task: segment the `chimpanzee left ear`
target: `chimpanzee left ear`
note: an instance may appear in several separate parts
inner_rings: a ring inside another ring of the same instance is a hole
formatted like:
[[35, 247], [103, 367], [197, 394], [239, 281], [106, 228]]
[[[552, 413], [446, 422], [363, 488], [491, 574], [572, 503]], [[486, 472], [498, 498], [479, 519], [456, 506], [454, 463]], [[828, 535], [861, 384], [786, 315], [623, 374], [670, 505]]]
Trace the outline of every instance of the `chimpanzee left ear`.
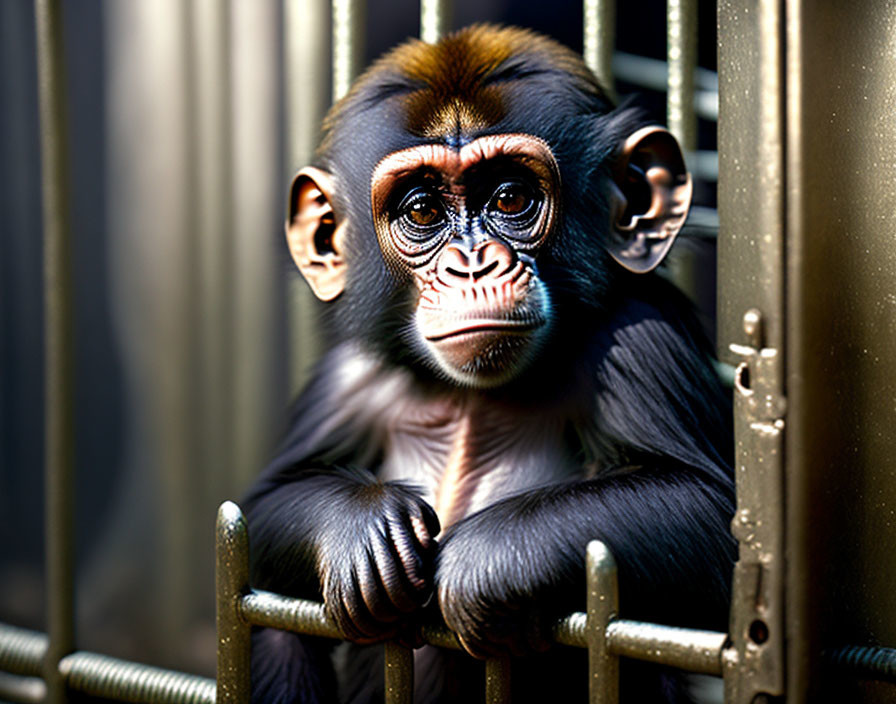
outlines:
[[659, 265], [670, 249], [688, 214], [692, 195], [692, 182], [677, 141], [665, 128], [649, 126], [638, 130], [626, 139], [613, 172], [611, 208], [611, 231], [608, 251], [621, 266], [635, 273], [647, 273]]
[[329, 172], [313, 167], [305, 167], [295, 176], [290, 191], [289, 210], [285, 228], [288, 245], [294, 261], [315, 295], [323, 301], [330, 301], [338, 297], [344, 289], [346, 281], [347, 265], [344, 255], [345, 221], [337, 219], [333, 205], [336, 188], [334, 178]]

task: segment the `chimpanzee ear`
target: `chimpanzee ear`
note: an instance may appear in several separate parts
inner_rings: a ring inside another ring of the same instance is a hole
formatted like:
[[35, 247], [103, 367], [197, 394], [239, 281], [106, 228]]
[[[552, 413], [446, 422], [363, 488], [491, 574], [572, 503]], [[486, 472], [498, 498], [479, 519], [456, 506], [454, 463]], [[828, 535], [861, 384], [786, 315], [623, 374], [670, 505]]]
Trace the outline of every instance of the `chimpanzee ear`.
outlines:
[[687, 216], [692, 196], [692, 182], [677, 142], [670, 132], [660, 127], [650, 126], [638, 130], [626, 139], [614, 169], [611, 208], [611, 229], [608, 251], [621, 266], [635, 273], [647, 273], [659, 265], [670, 249]]
[[333, 176], [327, 172], [314, 167], [305, 167], [295, 176], [290, 191], [288, 218], [286, 222], [286, 237], [293, 260], [317, 297], [325, 301], [333, 300], [341, 294], [345, 285], [347, 266], [344, 257], [343, 241], [345, 234], [345, 222], [337, 223], [332, 205], [335, 188]]

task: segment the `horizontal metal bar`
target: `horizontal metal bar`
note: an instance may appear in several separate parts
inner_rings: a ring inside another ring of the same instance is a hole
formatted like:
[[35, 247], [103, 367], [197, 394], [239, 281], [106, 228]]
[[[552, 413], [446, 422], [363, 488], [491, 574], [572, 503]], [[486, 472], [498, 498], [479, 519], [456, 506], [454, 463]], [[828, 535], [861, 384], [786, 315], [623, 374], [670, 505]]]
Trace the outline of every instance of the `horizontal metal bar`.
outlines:
[[[639, 87], [666, 93], [668, 80], [668, 66], [665, 61], [617, 51], [613, 57], [613, 72], [617, 81], [622, 81]], [[699, 67], [694, 75], [697, 88], [694, 98], [694, 106], [698, 117], [713, 121], [718, 120], [718, 78], [715, 72]]]
[[41, 676], [43, 663], [48, 647], [48, 638], [45, 634], [0, 623], [0, 671], [23, 676]]
[[823, 652], [824, 660], [850, 676], [896, 684], [896, 648], [865, 646], [848, 646]]
[[443, 625], [431, 624], [427, 624], [422, 627], [421, 632], [423, 641], [428, 644], [433, 646], [447, 649], [460, 650], [462, 649], [455, 632]]
[[344, 637], [338, 626], [329, 619], [325, 613], [323, 604], [307, 600], [291, 598], [260, 590], [254, 590], [242, 598], [240, 609], [242, 617], [251, 624], [335, 639], [343, 639]]
[[610, 652], [615, 655], [661, 664], [696, 673], [722, 676], [722, 651], [728, 639], [727, 633], [677, 627], [619, 619], [610, 623], [607, 629], [607, 636]]
[[45, 683], [42, 679], [35, 677], [26, 677], [0, 672], [0, 702], [12, 702], [16, 704], [40, 704], [44, 702], [47, 692]]
[[[607, 631], [610, 652], [615, 655], [664, 664], [699, 673], [721, 675], [721, 652], [728, 634], [716, 632], [682, 628], [627, 620], [614, 620]], [[242, 598], [241, 615], [251, 624], [275, 628], [341, 640], [342, 636], [337, 626], [325, 615], [323, 604], [306, 600], [289, 598], [268, 592], [256, 590]], [[553, 633], [557, 643], [575, 647], [587, 647], [585, 613], [573, 613], [555, 624]], [[444, 626], [427, 625], [422, 628], [423, 641], [431, 645], [454, 649], [460, 648], [454, 633]]]
[[60, 660], [59, 668], [69, 688], [89, 695], [138, 704], [214, 704], [216, 697], [215, 680], [198, 676], [130, 662], [88, 652], [77, 652]]
[[581, 612], [576, 612], [562, 619], [554, 626], [553, 633], [556, 642], [563, 645], [583, 648], [588, 646], [586, 635], [587, 617], [585, 613]]

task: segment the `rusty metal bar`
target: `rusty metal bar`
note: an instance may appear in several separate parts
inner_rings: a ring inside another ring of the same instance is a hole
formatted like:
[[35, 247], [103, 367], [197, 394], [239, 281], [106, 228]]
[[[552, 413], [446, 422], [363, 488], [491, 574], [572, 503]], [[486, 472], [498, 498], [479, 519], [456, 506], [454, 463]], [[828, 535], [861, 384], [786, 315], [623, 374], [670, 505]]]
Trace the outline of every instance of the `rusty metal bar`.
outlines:
[[485, 698], [486, 704], [509, 704], [511, 700], [511, 662], [509, 658], [493, 658], [486, 661], [486, 675]]
[[414, 654], [412, 649], [393, 642], [385, 642], [384, 649], [385, 700], [386, 704], [409, 704], [413, 703], [414, 685]]
[[674, 134], [681, 144], [686, 156], [697, 148], [696, 114], [694, 106], [695, 90], [695, 70], [697, 62], [697, 0], [667, 0], [667, 61], [669, 69], [668, 78], [667, 118], [669, 130]]
[[616, 563], [612, 555], [603, 543], [595, 540], [587, 545], [586, 560], [587, 588], [587, 638], [589, 654], [589, 700], [591, 704], [619, 704], [619, 659], [610, 652], [606, 630], [618, 611], [618, 584]]
[[136, 704], [214, 704], [216, 700], [215, 681], [211, 679], [131, 662], [93, 653], [77, 652], [66, 657], [59, 663], [60, 671], [71, 689], [91, 696]]
[[435, 43], [449, 30], [450, 20], [450, 3], [446, 0], [420, 0], [420, 11], [421, 23], [420, 36], [423, 41], [430, 43]]
[[592, 70], [600, 83], [609, 94], [614, 94], [614, 86], [612, 68], [613, 53], [615, 41], [615, 0], [585, 0], [583, 7], [584, 21], [583, 54], [586, 65]]
[[217, 704], [248, 704], [250, 694], [250, 655], [251, 651], [250, 624], [241, 617], [241, 602], [243, 595], [249, 591], [248, 534], [246, 522], [238, 506], [231, 502], [224, 502], [219, 509], [216, 534], [216, 621], [218, 641], [217, 670]]
[[71, 268], [71, 240], [69, 206], [66, 95], [62, 18], [62, 3], [58, 0], [36, 0], [35, 7], [38, 63], [44, 243], [45, 315], [45, 433], [46, 592], [49, 639], [44, 667], [48, 702], [65, 702], [65, 684], [58, 671], [59, 660], [74, 649], [74, 578], [73, 533], [74, 457], [73, 286]]
[[337, 100], [347, 93], [353, 80], [360, 72], [363, 60], [364, 3], [360, 0], [333, 0], [332, 7], [333, 55], [333, 99]]

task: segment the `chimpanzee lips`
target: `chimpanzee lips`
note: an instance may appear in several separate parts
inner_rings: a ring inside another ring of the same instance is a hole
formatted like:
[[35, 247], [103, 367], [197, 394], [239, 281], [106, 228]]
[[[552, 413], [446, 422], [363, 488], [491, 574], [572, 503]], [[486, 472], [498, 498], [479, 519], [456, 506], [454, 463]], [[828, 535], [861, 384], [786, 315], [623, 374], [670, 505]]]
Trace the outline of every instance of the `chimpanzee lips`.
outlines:
[[481, 335], [525, 334], [533, 331], [545, 324], [545, 318], [537, 317], [532, 319], [518, 320], [506, 320], [484, 319], [455, 321], [451, 324], [446, 325], [436, 331], [427, 332], [424, 337], [431, 342], [437, 343], [451, 338]]

